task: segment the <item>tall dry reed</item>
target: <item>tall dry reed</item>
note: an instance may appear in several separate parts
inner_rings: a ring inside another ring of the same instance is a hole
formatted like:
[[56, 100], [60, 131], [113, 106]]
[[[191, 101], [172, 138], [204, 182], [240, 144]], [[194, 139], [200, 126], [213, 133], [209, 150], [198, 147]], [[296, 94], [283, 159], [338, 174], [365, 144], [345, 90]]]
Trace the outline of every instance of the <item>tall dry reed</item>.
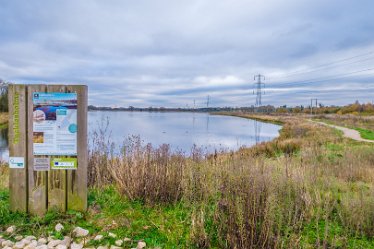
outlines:
[[[224, 153], [204, 156], [199, 150], [194, 149], [191, 157], [186, 158], [182, 153], [172, 153], [168, 144], [154, 149], [150, 144], [144, 145], [138, 137], [132, 137], [126, 140], [119, 153], [115, 154], [113, 146], [107, 138], [108, 129], [101, 129], [94, 137], [95, 148], [90, 152], [90, 186], [100, 186], [114, 183], [122, 194], [132, 200], [140, 200], [147, 204], [182, 202], [191, 209], [191, 245], [201, 248], [208, 248], [213, 245], [225, 248], [298, 248], [303, 246], [303, 236], [311, 226], [316, 235], [315, 246], [325, 248], [344, 243], [330, 233], [331, 227], [340, 226], [346, 236], [374, 236], [374, 228], [373, 147], [359, 147], [345, 146], [345, 141], [330, 129], [292, 118], [292, 122], [287, 120], [279, 137], [273, 141], [233, 153]], [[327, 148], [330, 146], [342, 147], [336, 152]]]

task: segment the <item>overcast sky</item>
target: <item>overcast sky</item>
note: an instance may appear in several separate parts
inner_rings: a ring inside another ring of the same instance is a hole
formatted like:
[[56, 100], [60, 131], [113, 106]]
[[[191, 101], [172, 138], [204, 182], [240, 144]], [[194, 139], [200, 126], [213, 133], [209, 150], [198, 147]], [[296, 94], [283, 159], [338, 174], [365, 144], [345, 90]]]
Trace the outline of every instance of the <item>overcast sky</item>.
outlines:
[[212, 106], [248, 106], [255, 103], [253, 92], [254, 75], [260, 73], [265, 75], [266, 91], [262, 104], [283, 105], [307, 105], [313, 97], [325, 104], [346, 104], [358, 100], [362, 102], [374, 101], [374, 2], [370, 0], [226, 0], [138, 0], [134, 1], [126, 0], [65, 0], [55, 1], [5, 0], [0, 2], [0, 78], [17, 83], [57, 83], [76, 84], [83, 83], [89, 85], [89, 103], [94, 105], [117, 106], [192, 107], [195, 98], [196, 106], [203, 106], [209, 94]]

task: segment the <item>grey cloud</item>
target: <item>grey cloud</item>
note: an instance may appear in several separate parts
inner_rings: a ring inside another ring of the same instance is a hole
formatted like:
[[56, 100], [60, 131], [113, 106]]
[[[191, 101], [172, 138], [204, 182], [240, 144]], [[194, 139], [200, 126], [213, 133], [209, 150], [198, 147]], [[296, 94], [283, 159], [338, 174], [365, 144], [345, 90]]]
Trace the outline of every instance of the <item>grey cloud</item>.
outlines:
[[[359, 2], [334, 0], [330, 1], [321, 0], [253, 1], [240, 0], [236, 1], [191, 0], [171, 1], [164, 0], [156, 1], [139, 0], [81, 1], [14, 0], [0, 2], [0, 13], [3, 21], [0, 28], [0, 77], [6, 80], [24, 83], [88, 83], [90, 91], [90, 104], [120, 106], [186, 106], [196, 99], [203, 104], [207, 95], [211, 95], [214, 105], [231, 106], [251, 105], [256, 101], [251, 90], [253, 86], [253, 75], [260, 72], [268, 77], [266, 82], [270, 90], [264, 98], [265, 103], [277, 105], [285, 104], [296, 105], [310, 97], [324, 98], [327, 104], [345, 104], [357, 100], [368, 101], [374, 98], [372, 91], [360, 92], [363, 82], [370, 90], [374, 85], [372, 76], [366, 74], [319, 84], [320, 90], [306, 92], [312, 85], [304, 84], [276, 88], [279, 83], [304, 81], [308, 79], [323, 78], [374, 66], [370, 60], [350, 65], [344, 65], [319, 71], [281, 79], [275, 78], [301, 69], [307, 71], [318, 65], [363, 53], [374, 51], [372, 1], [364, 0]], [[227, 77], [235, 77], [239, 82], [224, 81]], [[334, 85], [339, 89], [338, 93], [331, 94]], [[302, 99], [294, 93], [301, 90]]]

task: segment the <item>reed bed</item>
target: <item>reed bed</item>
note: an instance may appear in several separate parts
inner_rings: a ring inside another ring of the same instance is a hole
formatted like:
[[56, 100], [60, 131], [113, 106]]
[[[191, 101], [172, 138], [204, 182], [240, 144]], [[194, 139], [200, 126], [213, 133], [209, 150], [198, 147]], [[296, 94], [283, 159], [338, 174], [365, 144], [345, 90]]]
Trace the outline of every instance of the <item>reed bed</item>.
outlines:
[[284, 125], [279, 137], [271, 142], [263, 143], [249, 149], [244, 148], [236, 152], [206, 155], [194, 147], [190, 157], [186, 157], [181, 153], [172, 153], [168, 144], [155, 149], [149, 144], [143, 144], [139, 137], [132, 137], [126, 140], [119, 155], [114, 153], [114, 145], [109, 142], [107, 128], [101, 128], [93, 136], [93, 149], [90, 153], [89, 172], [89, 182], [92, 187], [114, 184], [121, 194], [131, 200], [141, 201], [147, 205], [171, 205], [182, 203], [190, 208], [190, 238], [191, 246], [202, 248], [218, 247], [223, 248], [268, 248], [331, 247], [349, 247], [349, 238], [369, 238], [374, 236], [374, 159], [373, 146], [352, 144], [339, 136], [333, 130], [291, 117], [283, 119]]

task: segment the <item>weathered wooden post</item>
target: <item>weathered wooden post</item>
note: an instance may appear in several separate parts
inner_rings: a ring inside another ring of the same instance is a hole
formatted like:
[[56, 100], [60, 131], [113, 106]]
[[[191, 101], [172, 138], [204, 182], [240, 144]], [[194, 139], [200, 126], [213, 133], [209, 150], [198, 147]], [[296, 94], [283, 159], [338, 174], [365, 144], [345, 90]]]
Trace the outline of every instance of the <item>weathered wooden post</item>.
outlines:
[[87, 139], [87, 86], [66, 85], [9, 85], [9, 103], [10, 123], [9, 135], [10, 143], [9, 147], [10, 187], [11, 210], [16, 211], [28, 212], [32, 214], [43, 215], [48, 209], [56, 209], [63, 212], [69, 209], [83, 211], [87, 209], [87, 164], [88, 160]]
[[10, 206], [12, 211], [17, 211], [26, 212], [28, 207], [27, 206], [27, 169], [26, 165], [27, 151], [26, 125], [27, 127], [26, 112], [27, 100], [26, 87], [23, 85], [9, 85], [8, 97], [9, 101], [9, 154], [10, 156], [9, 161], [10, 173], [9, 177], [10, 199]]

